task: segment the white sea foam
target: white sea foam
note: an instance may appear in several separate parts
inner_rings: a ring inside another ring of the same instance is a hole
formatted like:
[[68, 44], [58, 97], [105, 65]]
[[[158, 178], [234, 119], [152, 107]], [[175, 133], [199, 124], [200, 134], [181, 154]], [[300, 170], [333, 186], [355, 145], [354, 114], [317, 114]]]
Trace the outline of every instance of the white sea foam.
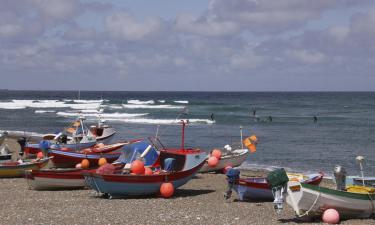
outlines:
[[57, 111], [51, 110], [35, 110], [34, 113], [40, 113], [38, 114], [47, 113], [53, 113]]
[[106, 100], [86, 100], [80, 99], [78, 100], [73, 100], [73, 102], [78, 103], [88, 104], [93, 103], [102, 103]]
[[[101, 118], [109, 119], [114, 118], [127, 118], [143, 116], [148, 115], [148, 113], [141, 113], [135, 114], [137, 113], [132, 114], [128, 113], [119, 113], [115, 112], [117, 113], [104, 113], [100, 114]], [[89, 113], [71, 112], [57, 112], [56, 114], [60, 116], [71, 117], [77, 117], [81, 115], [87, 117], [96, 117], [99, 115], [96, 113]]]
[[163, 100], [158, 100], [159, 103], [165, 103], [167, 101]]
[[130, 104], [140, 105], [151, 104], [155, 104], [154, 100], [143, 101], [137, 100], [128, 100], [127, 103]]
[[182, 106], [165, 105], [137, 105], [127, 104], [123, 104], [124, 109], [125, 108], [134, 109], [180, 109], [184, 107]]
[[121, 105], [116, 105], [112, 104], [114, 105], [105, 105], [105, 107], [113, 109], [123, 109], [123, 106]]
[[[180, 124], [180, 120], [172, 119], [160, 119], [140, 118], [128, 118], [122, 119], [112, 118], [107, 119], [110, 120], [119, 121], [129, 123], [148, 124], [152, 124], [169, 125]], [[189, 119], [189, 124], [212, 124], [215, 122], [214, 121], [203, 119]]]
[[67, 103], [63, 101], [55, 100], [13, 100], [9, 102], [0, 102], [0, 108], [7, 109], [14, 109], [35, 108], [63, 108], [82, 109], [98, 109], [101, 103], [87, 103], [75, 104]]
[[182, 100], [173, 101], [176, 103], [183, 104], [188, 104], [189, 102], [190, 101]]

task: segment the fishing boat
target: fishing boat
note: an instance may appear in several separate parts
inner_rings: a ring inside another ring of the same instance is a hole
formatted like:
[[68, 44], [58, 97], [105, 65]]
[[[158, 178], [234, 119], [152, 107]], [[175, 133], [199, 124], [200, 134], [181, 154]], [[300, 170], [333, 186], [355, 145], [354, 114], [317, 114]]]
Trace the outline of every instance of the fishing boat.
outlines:
[[[68, 168], [56, 168], [37, 170], [32, 170], [28, 171], [25, 177], [30, 188], [37, 190], [55, 190], [74, 189], [85, 188], [85, 179], [81, 172], [95, 172], [96, 168], [93, 168], [85, 170], [86, 169]], [[139, 140], [141, 141], [134, 142], [122, 148], [120, 157], [115, 161], [113, 163], [117, 169], [122, 169], [126, 165], [132, 162], [140, 156], [149, 145], [147, 141]], [[149, 166], [153, 165], [158, 157], [158, 152], [154, 149], [150, 149], [148, 153], [144, 158], [145, 165]]]
[[[249, 178], [240, 178], [236, 183], [233, 188], [237, 193], [241, 201], [250, 200], [273, 201], [274, 197], [272, 193], [271, 188], [266, 178], [262, 177], [251, 177]], [[287, 173], [289, 180], [293, 180], [314, 185], [319, 185], [324, 175], [323, 173], [304, 174], [294, 173]]]
[[355, 193], [316, 186], [309, 184], [293, 181], [287, 183], [286, 194], [286, 203], [291, 206], [299, 217], [305, 216], [310, 217], [321, 217], [322, 213], [327, 209], [333, 209], [337, 210], [341, 218], [345, 219], [354, 218], [368, 218], [374, 215], [375, 211], [375, 193]]
[[[42, 136], [42, 140], [49, 141], [48, 148], [53, 149], [68, 149], [77, 151], [94, 146], [97, 142], [108, 143], [115, 134], [116, 132], [113, 128], [104, 123], [99, 117], [99, 121], [97, 125], [93, 125], [88, 129], [84, 124], [85, 117], [81, 116], [68, 127], [64, 131], [57, 134], [46, 134]], [[25, 145], [24, 150], [26, 154], [37, 154], [41, 149], [40, 142], [36, 143], [27, 142]]]
[[0, 177], [3, 178], [9, 178], [20, 177], [24, 176], [25, 171], [33, 169], [37, 170], [42, 168], [46, 166], [47, 165], [50, 158], [44, 158], [42, 159], [35, 160], [29, 161], [25, 161], [21, 162], [17, 161], [13, 162], [4, 162], [0, 163]]
[[184, 133], [186, 122], [182, 120], [182, 133], [181, 146], [179, 149], [165, 148], [157, 138], [149, 140], [152, 142], [152, 146], [159, 150], [159, 156], [157, 160], [151, 168], [153, 173], [149, 175], [141, 174], [124, 173], [104, 174], [100, 174], [91, 172], [83, 173], [85, 177], [86, 183], [91, 188], [99, 193], [109, 196], [110, 198], [120, 196], [130, 196], [151, 195], [160, 193], [161, 185], [166, 182], [170, 182], [175, 189], [187, 183], [200, 169], [204, 164], [207, 158], [207, 154], [203, 151], [199, 149], [186, 149], [184, 143]]
[[[93, 189], [102, 194], [106, 194], [111, 197], [126, 196], [134, 196], [158, 194], [161, 186], [164, 182], [171, 182], [175, 189], [187, 183], [199, 170], [205, 162], [207, 154], [199, 150], [191, 150], [187, 149], [173, 150], [161, 150], [157, 163], [151, 168], [155, 171], [157, 170], [160, 172], [149, 175], [119, 174], [110, 174], [104, 175], [91, 172], [83, 173], [87, 184]], [[165, 159], [172, 158], [176, 160], [175, 168], [171, 171], [163, 171], [165, 164]]]
[[346, 176], [346, 184], [349, 185], [363, 185], [369, 187], [375, 188], [375, 177], [370, 177], [352, 176]]
[[249, 150], [247, 149], [237, 149], [230, 152], [226, 152], [220, 159], [217, 165], [213, 167], [209, 166], [207, 160], [199, 172], [202, 173], [219, 171], [223, 171], [224, 168], [228, 166], [235, 167], [240, 166], [246, 159], [249, 154]]

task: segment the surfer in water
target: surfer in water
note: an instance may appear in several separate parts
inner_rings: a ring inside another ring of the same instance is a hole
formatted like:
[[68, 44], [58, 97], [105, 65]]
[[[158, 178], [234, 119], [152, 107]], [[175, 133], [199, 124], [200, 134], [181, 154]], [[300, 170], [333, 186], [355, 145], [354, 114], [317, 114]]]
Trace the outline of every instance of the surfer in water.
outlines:
[[270, 123], [271, 122], [272, 122], [273, 119], [272, 116], [269, 116], [268, 118]]
[[318, 119], [316, 115], [314, 115], [313, 120], [314, 118], [314, 123], [317, 123], [318, 121]]
[[214, 117], [214, 113], [211, 113], [210, 117], [212, 122], [213, 121], [215, 120]]
[[256, 109], [253, 109], [252, 112], [254, 118], [256, 115]]

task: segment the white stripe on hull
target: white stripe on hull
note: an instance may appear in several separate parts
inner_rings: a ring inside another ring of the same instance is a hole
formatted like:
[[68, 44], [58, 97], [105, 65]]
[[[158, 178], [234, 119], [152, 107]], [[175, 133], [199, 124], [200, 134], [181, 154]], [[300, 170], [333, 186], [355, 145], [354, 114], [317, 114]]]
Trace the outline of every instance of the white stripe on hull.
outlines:
[[62, 189], [73, 189], [82, 188], [86, 185], [84, 179], [57, 179], [53, 178], [35, 177], [34, 180], [28, 180], [29, 183], [34, 189], [39, 190], [43, 190]]

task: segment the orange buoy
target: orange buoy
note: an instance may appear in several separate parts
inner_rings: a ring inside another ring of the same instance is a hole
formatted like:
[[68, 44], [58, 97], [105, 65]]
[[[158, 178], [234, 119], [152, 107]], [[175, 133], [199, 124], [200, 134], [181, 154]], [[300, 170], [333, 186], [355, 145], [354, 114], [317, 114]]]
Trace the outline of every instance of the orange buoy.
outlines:
[[253, 135], [248, 138], [250, 139], [252, 143], [256, 143], [258, 140], [256, 136], [257, 135]]
[[81, 163], [77, 163], [79, 164], [76, 164], [75, 168], [79, 169], [83, 168], [82, 167]]
[[232, 166], [227, 166], [223, 169], [223, 173], [226, 174], [229, 169], [232, 169]]
[[171, 197], [174, 193], [174, 187], [172, 183], [170, 182], [166, 182], [168, 183], [163, 183], [160, 188], [160, 192], [162, 197], [167, 198]]
[[100, 158], [98, 161], [98, 165], [101, 166], [105, 165], [106, 163], [107, 165], [107, 160], [104, 158]]
[[131, 172], [137, 174], [143, 174], [145, 173], [145, 169], [144, 164], [141, 160], [136, 160], [132, 162], [131, 165]]
[[81, 163], [81, 167], [84, 169], [88, 169], [90, 165], [89, 160], [87, 159], [83, 159]]
[[44, 156], [43, 151], [42, 153], [41, 151], [37, 153], [37, 159], [41, 159], [45, 157]]
[[220, 159], [222, 155], [221, 151], [218, 149], [214, 149], [213, 151], [212, 149], [211, 156], [217, 157], [215, 158]]
[[208, 160], [207, 160], [209, 168], [210, 167], [214, 167], [218, 165], [219, 161], [217, 157], [213, 156], [212, 156], [211, 157], [210, 156]]

